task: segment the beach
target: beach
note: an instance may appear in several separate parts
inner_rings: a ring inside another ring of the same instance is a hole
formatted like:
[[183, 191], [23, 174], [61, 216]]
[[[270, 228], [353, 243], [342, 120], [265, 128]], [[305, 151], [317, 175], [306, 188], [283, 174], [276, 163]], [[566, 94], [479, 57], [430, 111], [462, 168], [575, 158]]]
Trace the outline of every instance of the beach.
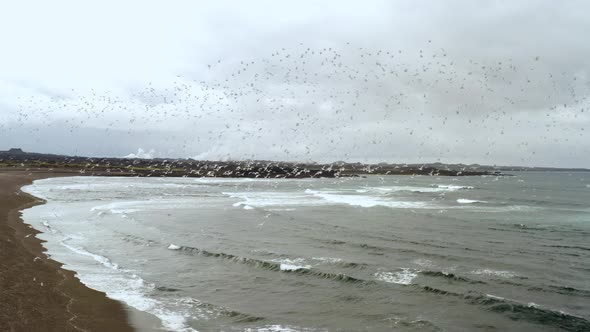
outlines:
[[73, 272], [62, 269], [60, 263], [46, 257], [41, 241], [34, 236], [40, 232], [26, 225], [20, 218], [22, 209], [43, 203], [42, 201], [20, 191], [21, 187], [37, 179], [76, 175], [70, 172], [10, 170], [0, 170], [0, 331], [105, 331], [118, 332], [134, 330], [128, 322], [127, 312], [122, 304], [106, 297], [104, 293], [93, 290], [85, 286], [78, 280]]
[[[120, 177], [79, 176], [80, 172], [7, 170], [0, 173], [0, 207], [1, 278], [0, 331], [6, 331], [222, 331], [386, 331], [490, 331], [587, 331], [590, 326], [587, 301], [590, 295], [587, 279], [588, 189], [583, 174], [528, 172], [509, 177], [370, 176], [335, 179], [276, 179]], [[45, 258], [45, 251], [55, 260]]]

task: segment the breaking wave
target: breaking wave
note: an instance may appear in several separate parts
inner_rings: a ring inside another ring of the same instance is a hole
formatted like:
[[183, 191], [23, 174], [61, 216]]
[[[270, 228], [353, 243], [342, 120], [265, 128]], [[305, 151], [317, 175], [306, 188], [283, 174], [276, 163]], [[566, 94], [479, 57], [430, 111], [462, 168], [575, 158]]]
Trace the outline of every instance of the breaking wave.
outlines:
[[286, 273], [291, 273], [301, 275], [307, 275], [325, 279], [343, 282], [358, 283], [371, 283], [371, 281], [360, 279], [341, 273], [333, 273], [320, 271], [309, 266], [302, 266], [293, 264], [260, 260], [252, 258], [243, 257], [224, 253], [216, 253], [194, 247], [184, 246], [178, 246], [174, 245], [175, 250], [201, 255], [207, 257], [220, 258], [235, 263], [245, 264], [253, 267], [273, 271], [278, 271]]

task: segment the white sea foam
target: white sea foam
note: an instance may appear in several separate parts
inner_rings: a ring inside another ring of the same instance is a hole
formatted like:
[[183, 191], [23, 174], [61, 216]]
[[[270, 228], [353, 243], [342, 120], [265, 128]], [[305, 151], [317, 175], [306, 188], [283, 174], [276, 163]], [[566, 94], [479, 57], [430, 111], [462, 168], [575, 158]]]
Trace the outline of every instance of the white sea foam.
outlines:
[[246, 192], [223, 192], [223, 194], [232, 198], [237, 198], [243, 200], [232, 205], [235, 207], [244, 206], [248, 206], [262, 208], [280, 206], [304, 206], [326, 204], [318, 199], [307, 195], [303, 195], [299, 193], [291, 192], [275, 192], [271, 191], [259, 192], [252, 192], [248, 191]]
[[451, 185], [436, 185], [437, 189], [438, 188], [444, 189], [452, 191], [461, 190], [465, 190], [474, 189], [474, 187], [473, 186], [469, 186]]
[[369, 207], [380, 206], [394, 208], [422, 208], [426, 206], [427, 202], [407, 201], [401, 201], [382, 198], [378, 196], [364, 195], [355, 194], [354, 191], [339, 191], [319, 190], [305, 189], [304, 194], [292, 192], [223, 192], [223, 194], [233, 198], [238, 198], [243, 200], [233, 204], [234, 207], [247, 206], [263, 208], [278, 206], [311, 206], [340, 204], [370, 208]]
[[308, 265], [306, 265], [304, 266], [281, 263], [280, 266], [280, 270], [285, 271], [295, 271], [303, 269], [309, 269], [312, 267]]
[[325, 257], [312, 257], [313, 260], [324, 262], [332, 264], [337, 263], [342, 261], [342, 259], [341, 258]]
[[418, 276], [419, 271], [408, 268], [402, 268], [402, 271], [394, 272], [385, 272], [381, 271], [376, 273], [375, 274], [376, 279], [385, 282], [398, 284], [405, 285], [410, 285], [414, 279]]
[[306, 261], [304, 258], [297, 258], [293, 259], [285, 258], [282, 258], [278, 259], [274, 259], [270, 261], [277, 263], [280, 263], [280, 270], [285, 271], [294, 271], [304, 269], [310, 269], [311, 267], [310, 265], [306, 264], [305, 265]]
[[500, 270], [484, 269], [478, 269], [471, 272], [473, 274], [480, 275], [495, 276], [505, 278], [512, 278], [516, 276], [516, 273], [511, 271]]
[[105, 212], [109, 212], [113, 214], [125, 214], [137, 212], [142, 211], [142, 209], [137, 207], [143, 205], [151, 203], [147, 201], [127, 201], [123, 202], [113, 202], [108, 204], [96, 206], [89, 210], [93, 212], [97, 210], [99, 215], [104, 215]]
[[383, 193], [394, 192], [414, 192], [429, 193], [449, 191], [445, 188], [431, 187], [426, 187], [404, 186], [380, 186], [378, 187], [367, 187], [368, 191], [375, 191]]
[[486, 298], [487, 297], [498, 300], [504, 300], [505, 298], [498, 296], [497, 296], [490, 294], [486, 294]]
[[265, 326], [253, 328], [248, 328], [244, 330], [247, 332], [297, 332], [301, 330], [296, 329], [298, 328], [288, 326], [278, 325], [267, 325]]
[[434, 267], [437, 265], [431, 260], [421, 258], [413, 260], [413, 263], [422, 267], [430, 267], [428, 268]]
[[61, 241], [61, 245], [67, 248], [71, 251], [79, 255], [90, 257], [95, 261], [106, 267], [110, 269], [117, 270], [119, 269], [118, 265], [112, 262], [107, 258], [103, 256], [96, 254], [90, 252], [82, 248], [77, 247], [69, 244], [66, 242], [71, 238], [67, 238]]
[[123, 302], [138, 310], [150, 313], [159, 318], [165, 328], [174, 331], [190, 332], [196, 331], [186, 325], [186, 321], [190, 316], [187, 309], [184, 313], [181, 307], [174, 310], [169, 309], [170, 304], [152, 297], [149, 294], [154, 290], [154, 285], [146, 282], [140, 277], [126, 270], [122, 269], [116, 264], [106, 257], [90, 252], [83, 248], [68, 244], [66, 239], [61, 242], [62, 245], [77, 255], [88, 257], [99, 263], [101, 267], [93, 268], [89, 266], [75, 266], [75, 270], [82, 283], [89, 287], [106, 293], [109, 297]]
[[394, 208], [421, 208], [426, 206], [426, 202], [408, 201], [399, 201], [383, 199], [377, 196], [345, 194], [335, 191], [319, 191], [308, 189], [304, 191], [306, 193], [321, 198], [326, 201], [335, 204], [344, 204], [352, 206], [358, 206], [367, 208], [379, 206]]
[[471, 186], [449, 185], [432, 185], [430, 186], [384, 186], [366, 187], [365, 190], [369, 191], [373, 191], [385, 193], [392, 192], [409, 192], [430, 193], [434, 193], [473, 189], [475, 188]]
[[181, 249], [181, 247], [177, 245], [173, 244], [170, 244], [167, 248], [167, 249], [172, 250], [177, 250]]
[[182, 197], [182, 199], [177, 197], [165, 198], [159, 196], [144, 200], [122, 201], [111, 201], [110, 203], [98, 205], [90, 208], [90, 211], [106, 214], [110, 213], [113, 214], [132, 214], [138, 212], [150, 210], [165, 210], [185, 207], [189, 205], [194, 206], [200, 203], [199, 199]]
[[283, 182], [297, 180], [295, 179], [281, 179], [259, 178], [225, 178], [205, 177], [200, 178], [193, 178], [192, 181], [201, 184], [230, 184], [251, 183], [258, 182], [262, 183], [267, 182], [274, 182], [281, 181]]
[[233, 198], [239, 198], [241, 201], [233, 203], [233, 207], [248, 206], [262, 208], [273, 208], [277, 206], [289, 207], [292, 206], [307, 206], [328, 205], [341, 204], [353, 206], [358, 206], [367, 208], [379, 206], [394, 208], [423, 208], [427, 206], [426, 202], [394, 200], [390, 198], [385, 198], [378, 195], [370, 195], [360, 194], [353, 190], [341, 190], [337, 191], [331, 190], [318, 190], [306, 189], [303, 194], [295, 192], [277, 192], [273, 191], [263, 192], [223, 192], [223, 194]]
[[42, 223], [44, 227], [45, 225], [45, 227], [50, 233], [55, 234], [57, 232], [47, 221], [43, 220]]
[[460, 199], [457, 199], [457, 202], [461, 204], [465, 204], [482, 203], [486, 203], [486, 201], [476, 200], [462, 198], [458, 198]]

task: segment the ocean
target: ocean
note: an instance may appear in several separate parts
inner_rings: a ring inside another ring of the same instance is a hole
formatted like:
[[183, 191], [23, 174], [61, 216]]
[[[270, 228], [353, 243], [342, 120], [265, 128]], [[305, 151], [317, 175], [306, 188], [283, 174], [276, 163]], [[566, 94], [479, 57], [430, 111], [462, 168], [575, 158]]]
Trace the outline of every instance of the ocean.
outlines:
[[158, 317], [165, 331], [566, 331], [590, 331], [590, 172], [515, 172], [515, 176], [497, 177], [375, 176], [329, 179], [134, 178], [116, 177], [75, 177], [38, 180], [23, 190], [48, 202], [23, 211], [23, 219], [39, 231], [50, 256], [77, 274], [84, 284], [132, 307]]

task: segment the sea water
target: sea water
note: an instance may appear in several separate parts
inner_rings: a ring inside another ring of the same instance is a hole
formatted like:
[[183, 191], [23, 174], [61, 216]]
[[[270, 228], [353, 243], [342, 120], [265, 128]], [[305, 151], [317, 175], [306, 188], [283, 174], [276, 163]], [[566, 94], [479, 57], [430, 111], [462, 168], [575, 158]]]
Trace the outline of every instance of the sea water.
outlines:
[[582, 331], [590, 331], [590, 173], [529, 172], [507, 177], [368, 176], [361, 178], [318, 179], [137, 178], [109, 177], [75, 177], [38, 180], [23, 190], [48, 202], [23, 211], [24, 220], [43, 233], [39, 235], [52, 258], [65, 264], [64, 268], [75, 271], [83, 283], [129, 305], [160, 318], [164, 330], [177, 331]]

